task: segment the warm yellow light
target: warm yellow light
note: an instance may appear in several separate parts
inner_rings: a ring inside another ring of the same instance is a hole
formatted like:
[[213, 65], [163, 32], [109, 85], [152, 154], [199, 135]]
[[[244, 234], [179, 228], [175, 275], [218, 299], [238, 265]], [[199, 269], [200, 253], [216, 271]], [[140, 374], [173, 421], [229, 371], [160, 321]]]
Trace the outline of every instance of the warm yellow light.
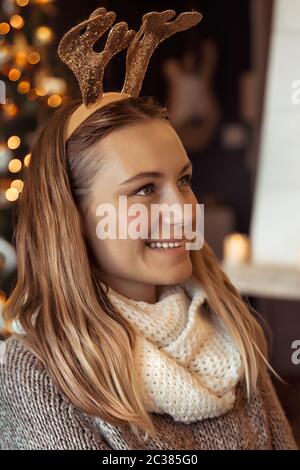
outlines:
[[10, 19], [10, 23], [13, 28], [18, 29], [22, 28], [25, 22], [22, 16], [17, 14], [14, 14]]
[[9, 103], [3, 106], [3, 108], [4, 114], [9, 117], [14, 117], [16, 116], [18, 112], [18, 108], [15, 103]]
[[20, 145], [21, 141], [19, 137], [14, 135], [14, 136], [9, 137], [9, 139], [7, 141], [7, 145], [9, 149], [13, 150], [17, 149]]
[[27, 59], [30, 64], [37, 64], [40, 60], [40, 54], [37, 52], [34, 51], [29, 53]]
[[56, 94], [52, 94], [48, 99], [48, 105], [51, 107], [57, 107], [61, 104], [62, 100], [60, 96]]
[[18, 159], [13, 159], [9, 161], [8, 168], [10, 172], [15, 173], [19, 171], [22, 167], [22, 162]]
[[21, 71], [18, 69], [15, 68], [11, 69], [8, 76], [11, 81], [15, 81], [19, 80], [19, 79], [21, 75]]
[[228, 264], [234, 265], [238, 265], [246, 263], [250, 260], [251, 250], [250, 239], [246, 234], [238, 233], [233, 233], [226, 236], [223, 243], [223, 249], [224, 261]]
[[19, 191], [15, 188], [10, 188], [6, 191], [5, 196], [8, 201], [14, 201], [18, 199], [19, 195]]
[[10, 26], [9, 24], [5, 22], [1, 22], [0, 25], [0, 34], [3, 35], [7, 34], [10, 30]]
[[27, 168], [29, 166], [31, 157], [31, 153], [27, 154], [24, 158], [24, 164]]
[[16, 0], [17, 5], [21, 7], [27, 6], [29, 2], [29, 0]]
[[39, 80], [39, 87], [45, 90], [47, 90], [48, 95], [57, 94], [61, 96], [65, 94], [66, 90], [66, 83], [64, 79], [58, 77], [50, 76], [45, 76]]
[[49, 43], [52, 40], [53, 36], [53, 32], [49, 27], [45, 26], [41, 26], [37, 28], [35, 32], [35, 36], [37, 40], [40, 44], [45, 44]]
[[19, 93], [24, 94], [28, 93], [30, 89], [30, 83], [26, 80], [20, 81], [17, 88]]
[[17, 189], [19, 193], [22, 192], [24, 184], [22, 180], [18, 179], [14, 180], [13, 180], [11, 184], [11, 188], [13, 188]]
[[15, 56], [15, 64], [20, 67], [23, 67], [27, 65], [27, 57], [26, 53], [22, 51], [18, 51]]
[[46, 90], [42, 88], [36, 88], [36, 92], [38, 96], [45, 96], [47, 94], [47, 90]]

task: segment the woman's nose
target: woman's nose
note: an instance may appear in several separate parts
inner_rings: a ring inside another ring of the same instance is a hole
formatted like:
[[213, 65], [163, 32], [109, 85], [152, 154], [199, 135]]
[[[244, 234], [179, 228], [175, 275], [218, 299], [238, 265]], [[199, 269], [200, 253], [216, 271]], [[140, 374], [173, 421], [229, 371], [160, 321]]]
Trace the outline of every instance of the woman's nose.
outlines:
[[165, 191], [163, 195], [160, 199], [160, 203], [162, 204], [164, 203], [170, 205], [168, 206], [172, 206], [173, 204], [182, 206], [183, 207], [187, 202], [188, 197], [188, 193], [181, 190], [180, 191], [180, 187], [174, 185], [171, 186]]
[[192, 216], [192, 210], [187, 210], [188, 203], [184, 194], [179, 190], [169, 191], [165, 196], [160, 202], [161, 208], [161, 223], [168, 226], [172, 227], [176, 230], [183, 229], [184, 225], [190, 223], [190, 219]]

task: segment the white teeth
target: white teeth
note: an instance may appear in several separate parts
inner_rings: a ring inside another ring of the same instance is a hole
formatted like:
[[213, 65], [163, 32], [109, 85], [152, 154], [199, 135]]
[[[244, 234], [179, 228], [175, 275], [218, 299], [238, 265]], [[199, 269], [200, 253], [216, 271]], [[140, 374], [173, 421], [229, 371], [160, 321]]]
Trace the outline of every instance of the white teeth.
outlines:
[[162, 242], [164, 243], [158, 242], [150, 242], [149, 244], [151, 248], [162, 248], [164, 249], [177, 247], [181, 246], [181, 243], [179, 242]]

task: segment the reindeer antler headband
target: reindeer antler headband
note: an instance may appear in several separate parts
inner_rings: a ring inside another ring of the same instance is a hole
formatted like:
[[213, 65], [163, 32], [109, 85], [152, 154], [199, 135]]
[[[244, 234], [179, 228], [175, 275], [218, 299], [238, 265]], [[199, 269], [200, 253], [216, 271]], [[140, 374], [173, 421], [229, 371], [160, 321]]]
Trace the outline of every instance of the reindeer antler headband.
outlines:
[[[110, 102], [133, 96], [138, 97], [145, 76], [149, 61], [156, 47], [164, 40], [176, 33], [193, 27], [202, 20], [202, 14], [195, 11], [181, 13], [173, 22], [167, 22], [177, 14], [174, 10], [168, 10], [161, 12], [149, 12], [142, 17], [142, 24], [139, 31], [128, 30], [127, 22], [120, 22], [111, 27], [103, 52], [97, 53], [93, 50], [93, 46], [96, 42], [112, 25], [117, 17], [114, 11], [108, 11], [104, 8], [97, 8], [90, 16], [88, 20], [82, 22], [71, 29], [63, 36], [59, 44], [58, 53], [62, 61], [67, 64], [74, 74], [80, 86], [83, 102], [72, 114], [67, 124], [66, 135], [66, 141], [79, 125], [91, 114], [99, 108]], [[122, 92], [115, 92], [103, 93], [103, 83], [104, 69], [113, 56], [127, 47], [126, 72]], [[79, 33], [86, 27], [85, 33]]]

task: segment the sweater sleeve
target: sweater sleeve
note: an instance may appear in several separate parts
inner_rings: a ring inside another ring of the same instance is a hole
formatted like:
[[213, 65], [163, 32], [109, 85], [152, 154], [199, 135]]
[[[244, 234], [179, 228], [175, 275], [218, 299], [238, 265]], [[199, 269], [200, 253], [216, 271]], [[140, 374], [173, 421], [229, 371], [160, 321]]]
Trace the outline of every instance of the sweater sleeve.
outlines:
[[270, 374], [266, 368], [263, 368], [261, 375], [261, 391], [270, 426], [272, 441], [272, 450], [299, 450], [294, 438], [291, 428], [280, 402], [270, 376]]
[[10, 338], [5, 341], [6, 345], [1, 344], [0, 379], [0, 448], [11, 450], [17, 449], [30, 450], [91, 450], [110, 450], [111, 448], [105, 440], [91, 418], [72, 404], [58, 391], [50, 377], [42, 367], [40, 361], [18, 340]]

